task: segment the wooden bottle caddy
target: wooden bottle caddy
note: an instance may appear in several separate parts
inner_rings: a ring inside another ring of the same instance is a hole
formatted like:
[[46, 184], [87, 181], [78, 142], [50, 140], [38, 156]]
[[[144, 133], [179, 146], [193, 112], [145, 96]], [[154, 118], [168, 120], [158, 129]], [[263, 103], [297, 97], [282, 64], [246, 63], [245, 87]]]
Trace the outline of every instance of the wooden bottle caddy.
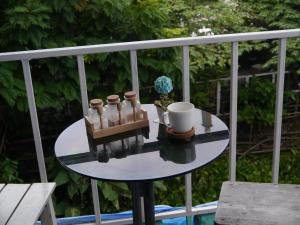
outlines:
[[131, 122], [124, 124], [114, 126], [99, 130], [95, 130], [93, 125], [88, 118], [88, 117], [85, 116], [85, 120], [86, 128], [88, 133], [93, 139], [97, 139], [106, 137], [114, 135], [123, 133], [141, 128], [149, 127], [149, 122], [147, 113], [145, 110], [141, 109], [141, 112], [143, 116], [143, 118], [135, 121], [136, 122]]

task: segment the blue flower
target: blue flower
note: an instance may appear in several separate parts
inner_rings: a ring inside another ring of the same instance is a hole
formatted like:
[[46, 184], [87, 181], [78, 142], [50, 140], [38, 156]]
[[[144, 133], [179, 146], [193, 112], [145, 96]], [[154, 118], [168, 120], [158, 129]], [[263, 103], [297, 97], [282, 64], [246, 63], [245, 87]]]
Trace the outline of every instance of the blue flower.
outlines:
[[157, 93], [158, 92], [160, 94], [166, 94], [170, 93], [173, 89], [172, 81], [169, 77], [165, 76], [161, 76], [157, 78], [154, 83], [154, 87]]

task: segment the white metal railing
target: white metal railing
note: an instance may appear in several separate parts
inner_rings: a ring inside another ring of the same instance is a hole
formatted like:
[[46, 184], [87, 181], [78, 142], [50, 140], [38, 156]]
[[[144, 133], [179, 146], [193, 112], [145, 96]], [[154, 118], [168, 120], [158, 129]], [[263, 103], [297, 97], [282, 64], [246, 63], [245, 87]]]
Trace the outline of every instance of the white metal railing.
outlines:
[[[216, 97], [215, 110], [216, 115], [220, 116], [221, 115], [226, 115], [231, 113], [226, 112], [222, 112], [221, 114], [221, 105], [222, 97], [221, 99], [222, 87], [222, 82], [230, 82], [231, 78], [232, 77], [221, 77], [223, 78], [213, 79], [206, 81], [205, 82], [212, 82], [216, 83], [216, 89], [215, 93]], [[275, 81], [275, 80], [277, 72], [273, 71], [274, 72], [267, 72], [254, 74], [240, 75], [238, 76], [238, 80], [244, 80], [246, 85], [248, 85], [250, 81], [251, 78], [256, 77], [271, 77], [271, 80], [274, 85]], [[199, 81], [201, 82], [197, 82], [197, 84], [203, 84], [204, 82], [205, 81]], [[289, 71], [285, 71], [285, 75], [289, 75]], [[294, 90], [292, 91], [296, 92], [299, 90]]]
[[[190, 101], [189, 54], [189, 46], [196, 45], [227, 43], [232, 43], [231, 60], [231, 70], [230, 125], [230, 181], [236, 181], [236, 147], [237, 125], [237, 107], [238, 85], [238, 42], [245, 41], [279, 39], [279, 58], [277, 72], [276, 105], [273, 158], [272, 182], [278, 183], [281, 135], [281, 123], [283, 100], [285, 63], [286, 53], [286, 38], [300, 37], [300, 29], [293, 29], [291, 30], [283, 30], [220, 35], [156, 40], [94, 45], [27, 51], [0, 53], [0, 62], [9, 61], [21, 61], [22, 63], [28, 101], [39, 169], [40, 177], [42, 182], [47, 182], [47, 177], [40, 134], [39, 125], [31, 76], [30, 65], [30, 60], [33, 59], [68, 56], [76, 56], [77, 58], [83, 114], [87, 116], [88, 102], [84, 61], [84, 55], [89, 54], [130, 51], [130, 58], [133, 90], [139, 95], [138, 67], [137, 58], [137, 50], [141, 50], [157, 48], [178, 47], [183, 47], [183, 101]], [[186, 195], [186, 209], [156, 215], [156, 219], [186, 215], [202, 214], [215, 211], [215, 207], [208, 209], [196, 209], [192, 208], [192, 199], [191, 174], [185, 175]], [[97, 184], [95, 180], [91, 180], [92, 191], [95, 215], [100, 215], [100, 206], [99, 202]], [[125, 224], [133, 221], [130, 219], [118, 220], [106, 222], [101, 222], [99, 216], [97, 216], [96, 224]], [[49, 208], [48, 215], [55, 217], [51, 198], [48, 203]]]

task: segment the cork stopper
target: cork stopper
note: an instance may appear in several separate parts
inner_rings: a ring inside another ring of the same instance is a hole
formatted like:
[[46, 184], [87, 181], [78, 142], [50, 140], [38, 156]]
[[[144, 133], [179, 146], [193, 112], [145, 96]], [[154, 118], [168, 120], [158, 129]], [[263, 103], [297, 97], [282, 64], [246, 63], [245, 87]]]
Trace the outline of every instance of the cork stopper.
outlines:
[[125, 99], [132, 100], [130, 99], [135, 99], [136, 97], [136, 92], [134, 91], [127, 91], [129, 92], [125, 92], [124, 97], [125, 95]]
[[120, 102], [120, 99], [118, 95], [109, 95], [107, 98], [107, 102], [112, 104], [116, 104], [116, 103]]
[[93, 99], [91, 100], [90, 101], [90, 106], [94, 108], [98, 107], [99, 106], [103, 106], [103, 102], [102, 99]]

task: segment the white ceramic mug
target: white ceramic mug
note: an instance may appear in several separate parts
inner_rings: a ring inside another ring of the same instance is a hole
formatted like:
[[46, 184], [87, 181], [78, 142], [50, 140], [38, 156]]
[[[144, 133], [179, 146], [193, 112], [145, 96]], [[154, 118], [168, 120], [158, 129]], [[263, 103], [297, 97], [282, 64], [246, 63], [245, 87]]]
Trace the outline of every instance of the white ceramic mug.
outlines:
[[169, 127], [173, 128], [175, 132], [179, 133], [183, 133], [187, 132], [191, 130], [194, 124], [194, 117], [193, 119], [194, 113], [194, 108], [195, 108], [193, 104], [188, 102], [177, 102], [170, 104], [167, 108], [167, 112], [164, 113], [163, 120], [164, 124]]

